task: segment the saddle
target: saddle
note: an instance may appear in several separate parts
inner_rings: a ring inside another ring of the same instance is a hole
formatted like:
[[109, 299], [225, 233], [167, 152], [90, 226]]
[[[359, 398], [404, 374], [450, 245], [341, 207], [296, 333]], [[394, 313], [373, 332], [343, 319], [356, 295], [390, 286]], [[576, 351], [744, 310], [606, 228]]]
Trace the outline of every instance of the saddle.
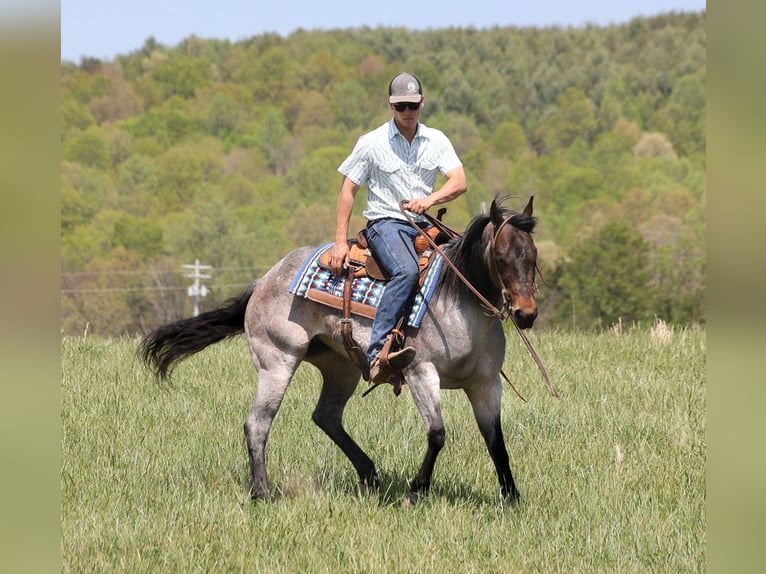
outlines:
[[[349, 265], [345, 272], [346, 279], [344, 285], [342, 302], [332, 301], [322, 296], [322, 303], [342, 309], [341, 329], [344, 346], [349, 357], [360, 370], [365, 380], [370, 381], [370, 367], [365, 354], [353, 336], [350, 316], [353, 311], [372, 319], [375, 314], [374, 308], [365, 312], [352, 302], [352, 280], [361, 277], [368, 277], [385, 282], [390, 277], [382, 268], [367, 243], [366, 230], [362, 230], [352, 239], [348, 240], [349, 248]], [[418, 255], [419, 275], [419, 287], [421, 287], [427, 275], [427, 271], [435, 253], [426, 238], [420, 235], [414, 240], [415, 251]], [[381, 353], [381, 361], [386, 365], [388, 354], [396, 348], [400, 348], [404, 345], [403, 317], [395, 329], [388, 336]], [[446, 242], [452, 237], [436, 226], [431, 226], [423, 231], [437, 244]], [[401, 373], [391, 371], [389, 380], [394, 386], [394, 391], [397, 396], [404, 381]], [[330, 246], [319, 257], [319, 267], [330, 270]]]
[[[348, 240], [349, 250], [349, 266], [351, 270], [350, 275], [355, 278], [362, 277], [370, 277], [374, 279], [384, 281], [389, 279], [388, 275], [381, 267], [368, 245], [366, 235], [366, 229], [358, 232], [355, 238]], [[415, 240], [415, 251], [419, 256], [420, 283], [422, 284], [424, 273], [430, 262], [433, 251], [424, 237], [418, 236]], [[446, 242], [449, 238], [445, 236], [437, 227], [433, 226], [424, 230], [428, 235], [437, 244]], [[330, 248], [320, 255], [319, 264], [324, 269], [330, 269]]]

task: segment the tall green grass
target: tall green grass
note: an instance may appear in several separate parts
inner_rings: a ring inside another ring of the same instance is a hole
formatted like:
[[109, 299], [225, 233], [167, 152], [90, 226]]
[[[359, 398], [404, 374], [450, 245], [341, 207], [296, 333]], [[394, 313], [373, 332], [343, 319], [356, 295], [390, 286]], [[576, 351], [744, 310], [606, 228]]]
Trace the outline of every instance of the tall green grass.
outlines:
[[137, 340], [65, 339], [62, 344], [62, 555], [64, 572], [696, 572], [705, 570], [705, 333], [700, 330], [676, 331], [664, 339], [638, 329], [627, 333], [577, 334], [546, 332], [531, 334], [563, 398], [550, 398], [539, 373], [518, 340], [510, 333], [505, 370], [528, 400], [525, 404], [508, 389], [504, 397], [502, 423], [522, 503], [513, 509], [501, 501], [493, 467], [462, 391], [443, 393], [447, 443], [436, 465], [431, 492], [413, 509], [400, 504], [425, 451], [424, 427], [406, 389], [398, 399], [385, 387], [362, 399], [363, 381], [344, 418], [348, 429], [376, 463], [383, 483], [379, 493], [359, 493], [353, 468], [310, 418], [319, 390], [319, 374], [308, 365], [298, 371], [273, 427], [266, 458], [274, 500], [253, 504], [247, 496], [248, 472], [242, 427], [257, 381], [243, 339], [217, 344], [178, 366], [170, 389], [159, 386], [133, 358]]

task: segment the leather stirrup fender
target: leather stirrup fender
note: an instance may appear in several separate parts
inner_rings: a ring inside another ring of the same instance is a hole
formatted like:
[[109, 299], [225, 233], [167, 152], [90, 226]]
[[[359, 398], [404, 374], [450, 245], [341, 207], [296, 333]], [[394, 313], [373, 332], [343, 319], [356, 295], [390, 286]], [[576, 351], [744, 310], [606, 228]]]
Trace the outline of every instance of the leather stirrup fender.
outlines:
[[370, 367], [365, 354], [353, 337], [351, 319], [351, 306], [352, 282], [354, 275], [354, 271], [353, 267], [348, 267], [345, 280], [343, 302], [343, 316], [341, 320], [341, 331], [344, 347], [350, 359], [357, 367], [361, 372], [363, 377], [366, 381], [370, 379]]

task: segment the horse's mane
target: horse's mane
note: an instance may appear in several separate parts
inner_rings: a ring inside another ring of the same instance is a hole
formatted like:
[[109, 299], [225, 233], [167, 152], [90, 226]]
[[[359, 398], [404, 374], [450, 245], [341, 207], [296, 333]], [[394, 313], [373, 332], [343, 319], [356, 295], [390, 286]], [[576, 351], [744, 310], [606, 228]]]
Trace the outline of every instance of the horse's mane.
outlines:
[[[508, 224], [524, 232], [532, 233], [536, 224], [536, 218], [531, 215], [513, 210], [502, 205], [507, 198], [496, 196], [491, 205], [490, 214], [481, 214], [473, 218], [462, 235], [450, 241], [444, 249], [445, 254], [459, 270], [484, 297], [490, 298], [496, 289], [493, 284], [487, 268], [488, 262], [485, 256], [485, 246], [482, 242], [482, 236], [486, 227], [493, 221], [498, 222], [509, 218]], [[449, 266], [445, 265], [440, 281], [440, 287], [450, 293], [457, 294], [468, 290], [464, 283]]]

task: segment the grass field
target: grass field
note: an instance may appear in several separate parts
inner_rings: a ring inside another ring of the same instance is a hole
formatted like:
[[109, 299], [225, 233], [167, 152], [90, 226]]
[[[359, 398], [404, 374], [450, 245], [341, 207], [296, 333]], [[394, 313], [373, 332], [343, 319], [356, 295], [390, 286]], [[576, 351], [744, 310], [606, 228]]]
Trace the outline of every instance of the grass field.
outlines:
[[531, 337], [547, 364], [563, 399], [550, 398], [540, 374], [517, 338], [510, 333], [505, 370], [528, 401], [524, 403], [506, 386], [503, 408], [503, 426], [522, 503], [513, 509], [502, 503], [492, 464], [462, 392], [443, 393], [447, 443], [436, 465], [431, 492], [413, 509], [400, 504], [425, 451], [424, 429], [406, 388], [398, 399], [385, 387], [362, 399], [363, 382], [347, 408], [346, 427], [377, 464], [383, 486], [378, 494], [359, 493], [353, 468], [310, 418], [319, 391], [318, 373], [309, 366], [300, 367], [272, 429], [267, 456], [273, 501], [254, 504], [247, 498], [248, 472], [242, 425], [257, 383], [243, 338], [219, 344], [178, 365], [171, 388], [161, 388], [133, 358], [138, 340], [66, 339], [62, 342], [62, 556], [64, 572], [355, 572], [700, 572], [705, 571], [705, 331], [693, 329], [657, 336], [647, 329], [597, 334], [531, 333]]

